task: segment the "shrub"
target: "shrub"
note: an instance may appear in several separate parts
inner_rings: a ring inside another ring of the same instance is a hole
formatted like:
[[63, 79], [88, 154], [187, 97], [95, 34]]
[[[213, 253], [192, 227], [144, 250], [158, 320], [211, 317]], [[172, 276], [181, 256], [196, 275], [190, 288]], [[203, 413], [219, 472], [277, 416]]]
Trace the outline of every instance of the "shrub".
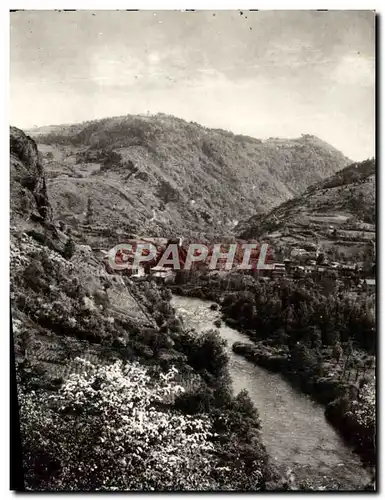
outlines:
[[179, 193], [169, 182], [161, 180], [158, 186], [156, 195], [162, 200], [165, 205], [171, 202], [175, 202], [179, 201], [180, 197]]
[[68, 238], [65, 245], [63, 252], [63, 257], [68, 260], [70, 260], [74, 254], [76, 249], [74, 241], [73, 242], [72, 238]]
[[228, 356], [224, 348], [226, 344], [219, 334], [216, 330], [210, 330], [201, 334], [197, 334], [192, 332], [183, 332], [177, 340], [180, 350], [187, 356], [189, 364], [198, 372], [206, 371], [215, 377], [220, 377], [226, 368], [228, 361]]

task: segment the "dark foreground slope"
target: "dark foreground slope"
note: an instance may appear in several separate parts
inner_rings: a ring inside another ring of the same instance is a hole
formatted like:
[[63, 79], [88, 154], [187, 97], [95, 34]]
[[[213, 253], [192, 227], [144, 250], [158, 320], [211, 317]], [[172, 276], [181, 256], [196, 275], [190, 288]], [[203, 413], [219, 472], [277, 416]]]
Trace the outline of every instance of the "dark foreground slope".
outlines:
[[310, 187], [301, 195], [280, 205], [266, 214], [258, 214], [240, 223], [235, 230], [243, 239], [257, 238], [269, 241], [276, 247], [300, 247], [310, 243], [319, 246], [332, 256], [340, 258], [363, 260], [364, 255], [372, 248], [375, 237], [375, 218], [376, 208], [375, 193], [376, 171], [375, 159], [352, 164], [337, 173]]
[[313, 136], [305, 135], [297, 139], [288, 140], [272, 138], [264, 141], [222, 130], [210, 129], [170, 116], [160, 114], [155, 116], [127, 116], [107, 119], [70, 126], [54, 127], [49, 134], [46, 128], [34, 131], [39, 148], [45, 155], [45, 165], [50, 177], [48, 187], [55, 214], [75, 226], [84, 222], [88, 197], [93, 202], [93, 214], [99, 224], [124, 231], [162, 236], [178, 233], [200, 236], [200, 234], [227, 234], [237, 222], [255, 213], [264, 212], [302, 192], [310, 185], [334, 173], [348, 164], [348, 159], [330, 145]]

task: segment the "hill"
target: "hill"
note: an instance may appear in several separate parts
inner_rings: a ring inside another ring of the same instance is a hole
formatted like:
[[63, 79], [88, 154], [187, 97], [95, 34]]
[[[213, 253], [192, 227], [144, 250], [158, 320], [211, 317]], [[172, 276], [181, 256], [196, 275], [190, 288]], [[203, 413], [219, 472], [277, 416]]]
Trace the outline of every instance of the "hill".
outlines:
[[375, 238], [375, 224], [376, 210], [375, 195], [376, 167], [374, 158], [358, 163], [353, 163], [330, 177], [308, 188], [305, 193], [282, 204], [268, 213], [262, 215], [258, 214], [239, 224], [236, 229], [242, 239], [259, 239], [268, 241], [276, 248], [286, 248], [300, 247], [309, 243], [317, 246], [333, 257], [345, 260], [364, 260], [368, 250], [372, 251]]
[[84, 224], [88, 198], [92, 204], [93, 215], [101, 228], [116, 232], [168, 237], [180, 234], [198, 237], [229, 233], [238, 222], [254, 213], [262, 213], [302, 192], [310, 185], [327, 177], [347, 165], [349, 161], [344, 155], [328, 144], [313, 136], [307, 135], [291, 140], [272, 138], [264, 141], [218, 129], [210, 129], [170, 116], [159, 114], [154, 116], [125, 116], [72, 125], [47, 127], [31, 130], [43, 155], [48, 178], [47, 186], [56, 219], [67, 221], [75, 228]]

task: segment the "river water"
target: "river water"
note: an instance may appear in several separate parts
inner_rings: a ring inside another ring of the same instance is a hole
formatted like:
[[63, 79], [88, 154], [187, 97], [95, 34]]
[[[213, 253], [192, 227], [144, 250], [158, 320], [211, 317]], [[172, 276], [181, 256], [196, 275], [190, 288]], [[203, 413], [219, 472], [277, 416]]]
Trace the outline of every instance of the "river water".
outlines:
[[[283, 473], [290, 469], [299, 480], [308, 479], [314, 487], [330, 487], [332, 483], [340, 489], [353, 490], [367, 483], [370, 478], [366, 470], [362, 467], [359, 457], [354, 454], [324, 417], [324, 408], [310, 399], [307, 395], [298, 392], [284, 379], [278, 374], [270, 372], [249, 362], [244, 358], [232, 352], [232, 344], [237, 341], [252, 343], [246, 336], [222, 322], [222, 326], [218, 329], [222, 338], [226, 340], [229, 357], [229, 369], [235, 394], [245, 388], [259, 413], [262, 424], [262, 438], [272, 460]], [[215, 328], [213, 322], [220, 317], [220, 313], [210, 309], [211, 302], [189, 297], [173, 296], [172, 303], [178, 316], [182, 318], [185, 326], [193, 328], [199, 332]]]

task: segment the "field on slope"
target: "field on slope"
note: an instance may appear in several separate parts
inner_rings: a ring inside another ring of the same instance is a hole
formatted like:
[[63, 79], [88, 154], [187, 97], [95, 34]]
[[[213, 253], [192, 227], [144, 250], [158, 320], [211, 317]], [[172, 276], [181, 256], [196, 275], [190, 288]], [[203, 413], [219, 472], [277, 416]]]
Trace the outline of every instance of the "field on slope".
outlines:
[[304, 135], [300, 138], [288, 140], [272, 138], [264, 141], [222, 130], [210, 129], [170, 116], [160, 114], [155, 116], [124, 116], [69, 126], [46, 128], [31, 131], [43, 156], [48, 179], [47, 186], [55, 217], [67, 222], [75, 228], [86, 221], [87, 204], [91, 203], [93, 215], [99, 226], [113, 232], [159, 236], [187, 235], [198, 238], [229, 234], [238, 222], [256, 213], [262, 213], [304, 191], [307, 187], [346, 166], [349, 162], [343, 154], [314, 136]]
[[364, 260], [365, 255], [372, 250], [375, 239], [375, 228], [376, 208], [375, 193], [376, 171], [375, 160], [373, 159], [350, 165], [336, 174], [307, 189], [303, 195], [288, 201], [264, 215], [257, 215], [239, 224], [237, 228], [238, 233], [243, 239], [258, 238], [269, 241], [276, 247], [299, 247], [310, 243], [315, 244], [332, 256], [348, 260]]

